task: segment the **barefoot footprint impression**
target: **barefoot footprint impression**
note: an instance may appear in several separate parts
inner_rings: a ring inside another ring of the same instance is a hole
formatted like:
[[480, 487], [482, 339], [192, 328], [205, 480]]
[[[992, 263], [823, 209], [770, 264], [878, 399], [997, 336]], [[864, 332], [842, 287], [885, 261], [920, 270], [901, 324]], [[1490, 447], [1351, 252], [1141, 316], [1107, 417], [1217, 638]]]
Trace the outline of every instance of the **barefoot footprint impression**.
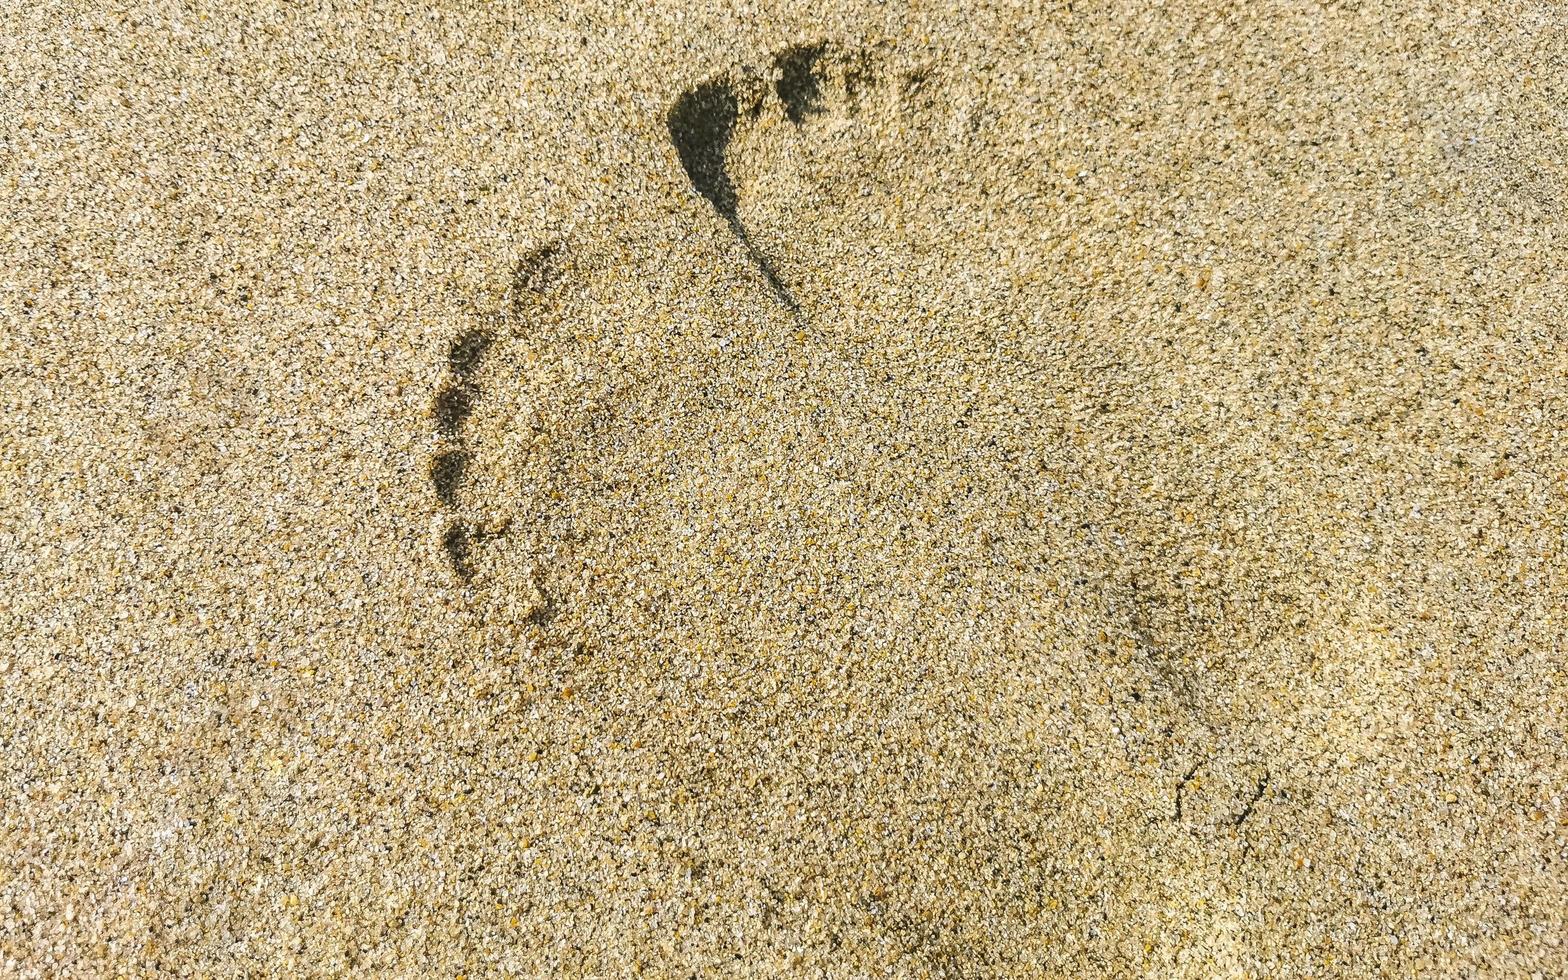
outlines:
[[[433, 411], [439, 444], [429, 474], [445, 515], [439, 539], [447, 563], [491, 621], [543, 631], [547, 646], [615, 649], [594, 682], [639, 692], [638, 703], [712, 684], [714, 703], [747, 703], [747, 728], [725, 714], [703, 722], [731, 740], [705, 762], [704, 781], [720, 786], [798, 769], [786, 745], [798, 734], [832, 761], [860, 758], [842, 724], [883, 746], [910, 796], [940, 802], [984, 791], [964, 780], [1031, 781], [1044, 732], [1083, 732], [1122, 762], [1163, 756], [1187, 677], [1163, 666], [1125, 571], [1114, 478], [1099, 478], [1100, 455], [1085, 430], [1129, 385], [1099, 334], [1080, 282], [1063, 286], [1055, 212], [1016, 203], [1055, 190], [1017, 161], [1045, 155], [1036, 130], [972, 135], [994, 122], [981, 91], [954, 94], [967, 81], [903, 63], [890, 48], [813, 43], [781, 50], [762, 67], [708, 78], [676, 98], [663, 121], [679, 165], [695, 193], [688, 218], [721, 221], [766, 294], [757, 338], [717, 347], [689, 334], [656, 336], [642, 349], [627, 339], [658, 318], [637, 315], [625, 268], [587, 269], [590, 250], [552, 242], [518, 263], [509, 310], [452, 341]], [[1227, 757], [1180, 752], [1148, 791], [1158, 819], [1203, 839], [1250, 832], [1269, 805], [1271, 772]], [[1031, 866], [996, 842], [948, 856], [969, 874], [1034, 887]], [[933, 857], [890, 810], [887, 840], [909, 847], [888, 865], [918, 883]], [[1038, 813], [1004, 799], [987, 825], [1009, 842], [1035, 835]], [[851, 762], [823, 761], [812, 777], [866, 809]], [[990, 706], [962, 725], [949, 725], [955, 690]], [[1053, 749], [1061, 766], [1099, 774], [1104, 758]], [[693, 305], [715, 332], [730, 327], [727, 307]], [[908, 752], [934, 736], [944, 741], [940, 764]], [[1087, 826], [1099, 826], [1094, 793], [1074, 791]], [[791, 735], [765, 747], [750, 740], [768, 727]], [[1017, 157], [990, 168], [979, 152]], [[852, 717], [824, 714], [853, 701]], [[643, 714], [617, 717], [635, 732]]]
[[[987, 630], [994, 643], [1058, 617], [1060, 581], [1097, 542], [1081, 532], [1103, 504], [1096, 488], [1060, 494], [1074, 449], [1051, 420], [1079, 394], [1077, 377], [1099, 366], [1074, 361], [1079, 348], [1040, 349], [1039, 331], [995, 301], [1015, 292], [970, 226], [990, 220], [974, 176], [987, 168], [957, 158], [982, 119], [968, 96], [964, 115], [946, 97], [954, 80], [904, 61], [886, 44], [851, 49], [824, 41], [785, 48], [761, 67], [703, 80], [676, 99], [664, 119], [676, 158], [702, 200], [716, 212], [795, 325], [723, 352], [674, 341], [648, 348], [638, 382], [602, 370], [603, 333], [630, 334], [625, 318], [591, 330], [583, 325], [603, 313], [581, 295], [589, 274], [561, 242], [541, 248], [519, 263], [510, 311], [453, 341], [435, 411], [440, 445], [429, 474], [446, 513], [440, 541], [452, 570], [475, 593], [517, 604], [514, 621], [569, 611], [576, 620], [625, 623], [642, 619], [674, 636], [702, 619], [788, 638], [794, 645], [934, 646]], [[635, 558], [622, 596], [606, 585], [602, 570]], [[952, 152], [934, 160], [909, 151], [933, 141]], [[729, 593], [728, 606], [688, 600], [708, 590]], [[1013, 251], [1006, 266], [1009, 276], [1038, 260]]]
[[[1300, 663], [1358, 633], [1333, 619], [1335, 596], [1302, 602], [1340, 539], [1303, 473], [1328, 474], [1355, 426], [1306, 400], [1305, 372], [1353, 381], [1372, 372], [1337, 367], [1333, 316], [1363, 326], [1332, 293], [1311, 292], [1316, 258], [1271, 250], [1268, 180], [1266, 139], [1239, 127], [1223, 147], [1191, 144], [1151, 98], [1095, 89], [1094, 76], [1013, 64], [977, 80], [948, 64], [939, 75], [912, 69], [894, 53], [822, 43], [787, 48], [761, 65], [697, 82], [656, 122], [669, 137], [668, 174], [693, 192], [648, 220], [676, 224], [683, 235], [633, 234], [633, 241], [690, 242], [696, 224], [730, 261], [703, 254], [612, 270], [592, 296], [572, 264], [603, 249], [548, 248], [521, 262], [513, 311], [452, 342], [434, 412], [441, 446], [429, 473], [445, 513], [443, 552], [490, 622], [550, 623], [553, 638], [590, 637], [599, 652], [556, 667], [616, 739], [668, 746], [669, 727], [690, 722], [691, 739], [661, 756], [672, 788], [710, 787], [715, 828], [792, 843], [777, 854], [782, 881], [846, 860], [887, 869], [871, 916], [823, 914], [835, 929], [891, 929], [915, 947], [978, 919], [953, 903], [976, 902], [998, 936], [1028, 932], [1027, 908], [1041, 897], [1086, 909], [1142, 874], [1095, 849], [1131, 813], [1138, 827], [1175, 866], [1151, 877], [1179, 883], [1189, 853], [1207, 882], [1215, 852], [1271, 854], [1288, 814], [1309, 812], [1296, 748], [1247, 733], [1320, 729], [1316, 717], [1344, 718], [1331, 742], [1359, 752], [1367, 690], [1301, 673], [1260, 699], [1253, 671]], [[740, 799], [766, 815], [783, 799], [811, 817], [787, 828], [723, 824]], [[1267, 262], [1325, 314], [1303, 320], [1304, 299], [1245, 296]], [[1300, 573], [1259, 540], [1291, 540], [1315, 521], [1325, 546], [1300, 554]], [[1079, 878], [1052, 877], [1046, 840], [1099, 862]], [[1366, 634], [1344, 662], [1393, 657], [1399, 647]], [[867, 830], [852, 846], [823, 846], [832, 820]], [[575, 327], [608, 298], [617, 305], [594, 336]], [[1256, 715], [1255, 727], [1225, 738], [1225, 713]], [[1301, 687], [1327, 707], [1301, 714]], [[673, 292], [695, 296], [669, 318]], [[956, 828], [934, 843], [921, 826]], [[950, 900], [954, 878], [977, 884]], [[492, 615], [514, 595], [517, 615]]]
[[[718, 615], [685, 599], [710, 583], [725, 589], [746, 568], [747, 619], [806, 580], [821, 580], [791, 631], [921, 645], [988, 629], [993, 638], [1061, 617], [1062, 591], [1096, 594], [1106, 620], [1153, 665], [1182, 621], [1152, 626], [1109, 515], [1129, 505], [1101, 447], [1125, 439], [1111, 413], [1150, 378], [1125, 366], [1141, 344], [1111, 326], [1120, 298], [1095, 291], [1095, 268], [1076, 262], [1075, 235], [1098, 234], [1101, 262], [1129, 262], [1115, 251], [1125, 226], [1098, 229], [1075, 173], [1043, 163], [1072, 149], [1072, 131], [1040, 117], [1049, 94], [991, 90], [985, 77], [934, 69], [885, 44], [854, 47], [824, 41], [790, 46], [754, 67], [709, 76], [674, 99], [662, 122], [700, 209], [711, 209], [795, 325], [723, 352], [667, 337], [636, 353], [638, 380], [607, 367], [604, 352], [657, 317], [597, 309], [631, 274], [611, 268], [595, 301], [572, 248], [552, 243], [519, 262], [511, 311], [453, 341], [435, 410], [440, 447], [429, 474], [447, 515], [440, 539], [451, 568], [477, 594], [502, 590], [530, 609], [632, 601], [582, 584], [634, 553], [645, 563], [627, 588], [667, 597], [645, 602], [654, 619]], [[1187, 683], [1175, 667], [1163, 674], [1168, 687]], [[723, 331], [728, 312], [705, 312]], [[623, 609], [598, 621], [629, 621]]]
[[[796, 649], [968, 650], [999, 677], [1062, 669], [1041, 661], [1041, 637], [1075, 650], [1100, 647], [1136, 677], [1143, 712], [1188, 682], [1164, 666], [1126, 577], [1103, 556], [1125, 555], [1106, 517], [1116, 508], [1072, 419], [1093, 418], [1116, 393], [1115, 367], [1077, 307], [1082, 293], [1038, 288], [1030, 276], [1058, 275], [1044, 223], [1060, 215], [1015, 204], [1041, 192], [1024, 162], [1045, 155], [1033, 128], [1018, 137], [975, 132], [996, 122], [981, 91], [954, 92], [968, 81], [903, 61], [889, 46], [850, 48], [822, 41], [781, 50], [762, 67], [712, 76], [676, 98], [664, 120], [679, 166], [796, 326], [743, 355], [662, 342], [650, 355], [673, 362], [664, 381], [588, 380], [603, 348], [581, 340], [593, 311], [571, 248], [555, 242], [519, 262], [509, 312], [452, 342], [435, 412], [440, 447], [429, 474], [447, 514], [440, 539], [449, 565], [474, 594], [510, 607], [509, 622], [541, 624], [563, 613], [562, 638], [593, 622], [671, 646], [709, 627], [743, 650], [765, 635]], [[718, 378], [727, 395], [695, 397], [689, 378]], [[977, 152], [1017, 156], [991, 167]], [[628, 333], [627, 320], [604, 324], [611, 333]]]

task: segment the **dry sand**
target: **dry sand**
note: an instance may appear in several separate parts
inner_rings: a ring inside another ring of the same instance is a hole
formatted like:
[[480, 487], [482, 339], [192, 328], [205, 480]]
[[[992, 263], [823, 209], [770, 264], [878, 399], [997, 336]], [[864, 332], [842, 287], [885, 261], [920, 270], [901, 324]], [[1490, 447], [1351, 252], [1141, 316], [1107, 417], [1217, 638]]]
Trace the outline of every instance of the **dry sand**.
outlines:
[[626, 5], [584, 1], [553, 8], [487, 4], [8, 6], [0, 39], [0, 176], [8, 203], [0, 235], [0, 577], [0, 972], [19, 975], [1020, 976], [1560, 976], [1568, 972], [1565, 672], [1568, 373], [1568, 17], [1552, 4], [1099, 3]]

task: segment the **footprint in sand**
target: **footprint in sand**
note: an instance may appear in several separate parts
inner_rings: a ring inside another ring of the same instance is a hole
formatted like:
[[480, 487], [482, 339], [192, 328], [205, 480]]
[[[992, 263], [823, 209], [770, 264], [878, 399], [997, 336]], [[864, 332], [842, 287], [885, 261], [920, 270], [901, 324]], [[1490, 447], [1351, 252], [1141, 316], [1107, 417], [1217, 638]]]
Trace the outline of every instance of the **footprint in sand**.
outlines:
[[[1246, 284], [1268, 258], [1222, 253], [1194, 231], [1269, 199], [1224, 166], [1168, 168], [1171, 136], [1136, 113], [1116, 114], [1119, 96], [1027, 63], [931, 68], [890, 47], [810, 42], [694, 83], [646, 124], [666, 150], [670, 208], [530, 254], [518, 266], [511, 309], [452, 340], [432, 412], [439, 446], [428, 475], [446, 518], [439, 538], [446, 561], [489, 621], [526, 630], [547, 622], [555, 679], [620, 744], [665, 739], [660, 722], [690, 726], [690, 746], [661, 756], [669, 784], [870, 828], [887, 851], [867, 861], [859, 841], [781, 830], [822, 850], [780, 855], [785, 877], [880, 862], [899, 922], [846, 913], [832, 925], [875, 944], [878, 929], [938, 960], [941, 934], [982, 918], [998, 936], [1029, 936], [1040, 900], [1097, 908], [1105, 891], [1145, 881], [1142, 860], [1054, 872], [1060, 842], [1139, 834], [1174, 855], [1167, 881], [1206, 880], [1214, 847], [1237, 859], [1277, 852], [1275, 836], [1310, 804], [1298, 785], [1314, 765], [1295, 733], [1327, 730], [1344, 760], [1409, 708], [1359, 678], [1364, 662], [1396, 659], [1374, 624], [1339, 623], [1316, 558], [1282, 559], [1272, 543], [1315, 513], [1312, 487], [1273, 464], [1328, 459], [1269, 440], [1304, 403], [1299, 377], [1323, 363], [1288, 320], [1276, 329], [1250, 306]], [[989, 808], [964, 818], [964, 836], [929, 836], [975, 799]], [[943, 899], [954, 877], [989, 883], [958, 905]], [[722, 836], [749, 841], [761, 825], [742, 816]], [[1310, 280], [1307, 259], [1286, 272]]]
[[[1076, 174], [1042, 167], [1074, 138], [1006, 106], [985, 79], [924, 66], [890, 47], [808, 43], [777, 52], [760, 67], [713, 75], [676, 96], [656, 126], [669, 140], [669, 176], [695, 192], [630, 229], [583, 230], [518, 262], [508, 308], [451, 341], [431, 413], [438, 446], [428, 474], [444, 515], [439, 551], [488, 624], [532, 635], [581, 704], [644, 706], [600, 719], [625, 743], [670, 710], [716, 735], [711, 754], [669, 757], [672, 778], [782, 799], [833, 799], [873, 811], [882, 801], [859, 781], [864, 746], [888, 753], [875, 774], [897, 773], [905, 796], [944, 806], [996, 783], [1031, 784], [1042, 758], [1077, 782], [1054, 834], [1097, 834], [1103, 812], [1126, 812], [1204, 843], [1260, 833], [1288, 776], [1221, 753], [1200, 709], [1223, 689], [1222, 664], [1195, 669], [1170, 648], [1209, 627], [1165, 559], [1199, 538], [1134, 537], [1164, 525], [1151, 477], [1180, 482], [1190, 441], [1127, 397], [1162, 383], [1147, 337], [1116, 328], [1120, 301], [1079, 264], [1075, 235], [1096, 240], [1097, 262], [1141, 262], [1123, 219], [1091, 200]], [[977, 844], [955, 855], [921, 838], [906, 811], [882, 811], [908, 896], [923, 894], [939, 856], [975, 877], [1016, 882], [1020, 909], [1040, 885], [1039, 866], [1020, 842], [1045, 840], [1039, 811], [1011, 797], [987, 819], [1003, 845]], [[733, 261], [679, 253], [703, 221]], [[823, 761], [802, 775], [792, 744], [827, 745]], [[1203, 500], [1198, 478], [1164, 495]], [[1144, 776], [1104, 781], [1104, 772], [1131, 766]], [[980, 707], [956, 723], [955, 697]], [[1158, 356], [1182, 357], [1174, 334]], [[1166, 453], [1153, 474], [1133, 468]]]
[[[1207, 698], [1183, 657], [1164, 652], [1202, 630], [1179, 591], [1172, 602], [1148, 584], [1170, 578], [1158, 553], [1141, 560], [1120, 529], [1144, 502], [1127, 491], [1126, 463], [1111, 458], [1130, 436], [1125, 392], [1160, 381], [1134, 362], [1148, 346], [1102, 326], [1118, 299], [1096, 292], [1093, 273], [1062, 262], [1078, 225], [1101, 236], [1078, 181], [1040, 167], [1067, 139], [1007, 105], [981, 74], [944, 71], [890, 45], [812, 41], [773, 52], [760, 66], [714, 74], [676, 95], [661, 122], [696, 207], [717, 216], [772, 294], [803, 329], [765, 327], [736, 343], [733, 306], [710, 281], [669, 276], [669, 253], [636, 254], [660, 220], [688, 226], [697, 210], [678, 210], [608, 247], [544, 246], [518, 262], [510, 309], [452, 340], [433, 410], [438, 447], [428, 475], [445, 514], [440, 545], [453, 572], [470, 590], [599, 622], [636, 622], [675, 633], [674, 620], [722, 619], [727, 629], [765, 615], [775, 632], [806, 628], [821, 642], [938, 644], [970, 632], [1060, 630], [1064, 591], [1102, 606], [1094, 634], [1143, 658], [1155, 685], [1192, 704]], [[743, 586], [721, 607], [686, 608], [681, 596], [731, 587], [743, 572]], [[770, 597], [812, 581], [812, 600], [784, 616]], [[698, 324], [721, 345], [696, 342], [668, 323]], [[624, 596], [606, 575], [633, 554], [642, 566], [624, 571]]]
[[[1004, 260], [983, 230], [1012, 199], [993, 197], [977, 152], [993, 153], [983, 92], [954, 90], [974, 84], [903, 56], [891, 46], [809, 42], [776, 52], [761, 67], [714, 75], [677, 96], [663, 121], [684, 176], [737, 240], [772, 294], [807, 330], [764, 328], [731, 345], [732, 301], [669, 277], [667, 254], [635, 256], [636, 245], [580, 248], [549, 244], [518, 262], [510, 309], [452, 340], [433, 410], [438, 447], [428, 475], [445, 514], [440, 546], [454, 574], [474, 595], [513, 606], [512, 621], [563, 613], [562, 630], [628, 623], [671, 644], [693, 629], [784, 638], [799, 646], [908, 648], [1062, 630], [1061, 592], [1070, 582], [1101, 581], [1098, 619], [1122, 623], [1109, 643], [1143, 644], [1130, 602], [1103, 562], [1107, 492], [1093, 483], [1064, 418], [1093, 411], [1093, 386], [1107, 375], [1101, 351], [1061, 342], [1030, 324], [1058, 312], [1017, 284], [1042, 257], [1010, 249]], [[720, 346], [651, 331], [701, 323]], [[933, 141], [951, 150], [937, 159], [910, 150]], [[723, 595], [723, 601], [691, 604], [689, 595]], [[690, 212], [667, 216], [689, 226]]]

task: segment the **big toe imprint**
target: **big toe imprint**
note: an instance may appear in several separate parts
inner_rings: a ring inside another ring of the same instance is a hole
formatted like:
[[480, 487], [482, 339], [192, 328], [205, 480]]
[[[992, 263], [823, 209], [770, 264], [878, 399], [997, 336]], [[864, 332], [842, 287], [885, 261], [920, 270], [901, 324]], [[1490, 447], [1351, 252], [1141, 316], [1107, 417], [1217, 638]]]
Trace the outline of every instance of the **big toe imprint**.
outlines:
[[908, 190], [917, 186], [910, 173], [898, 173], [908, 161], [888, 167], [887, 150], [896, 149], [911, 127], [935, 126], [940, 117], [932, 69], [902, 60], [890, 45], [847, 47], [824, 41], [785, 48], [771, 56], [766, 66], [713, 76], [678, 97], [667, 116], [668, 131], [691, 184], [726, 222], [777, 298], [790, 310], [800, 312], [797, 254], [791, 240], [807, 235], [819, 244], [822, 232], [846, 231], [823, 227], [833, 221], [832, 195], [847, 184], [868, 195], [871, 183], [890, 184]]

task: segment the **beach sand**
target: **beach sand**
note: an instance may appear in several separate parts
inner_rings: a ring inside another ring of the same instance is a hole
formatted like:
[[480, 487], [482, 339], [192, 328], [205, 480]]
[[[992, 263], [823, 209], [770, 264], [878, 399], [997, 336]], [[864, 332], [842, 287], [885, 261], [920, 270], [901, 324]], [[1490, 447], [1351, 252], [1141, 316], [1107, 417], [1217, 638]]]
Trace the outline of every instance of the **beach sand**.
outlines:
[[0, 389], [0, 972], [17, 975], [790, 976], [1558, 976], [1567, 960], [1568, 613], [1568, 23], [1551, 4], [1199, 3], [649, 5], [562, 5], [14, 5], [3, 17]]

